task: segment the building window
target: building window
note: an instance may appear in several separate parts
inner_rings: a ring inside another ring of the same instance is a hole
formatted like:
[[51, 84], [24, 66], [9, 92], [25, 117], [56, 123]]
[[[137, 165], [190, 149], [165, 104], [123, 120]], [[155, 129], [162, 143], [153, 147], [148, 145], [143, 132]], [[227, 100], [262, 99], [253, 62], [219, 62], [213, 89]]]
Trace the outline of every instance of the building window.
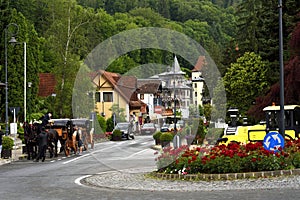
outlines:
[[106, 102], [113, 102], [113, 92], [103, 92], [103, 101]]
[[95, 94], [95, 98], [96, 102], [101, 102], [101, 98], [100, 94], [102, 94], [100, 92], [96, 92]]
[[144, 100], [144, 94], [140, 94], [140, 99], [143, 100]]
[[195, 92], [195, 97], [197, 97], [197, 92]]
[[195, 83], [194, 86], [194, 88], [197, 88], [197, 83]]

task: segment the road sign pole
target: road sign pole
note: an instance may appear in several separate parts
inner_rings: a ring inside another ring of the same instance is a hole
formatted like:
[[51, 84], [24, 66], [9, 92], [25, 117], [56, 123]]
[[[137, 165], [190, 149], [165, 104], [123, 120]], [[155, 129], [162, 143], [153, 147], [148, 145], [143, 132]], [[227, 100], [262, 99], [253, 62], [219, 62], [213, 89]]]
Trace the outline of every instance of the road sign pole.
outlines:
[[284, 114], [284, 75], [283, 56], [283, 40], [282, 15], [282, 0], [279, 0], [279, 6], [278, 4], [279, 12], [279, 52], [280, 70], [280, 118], [279, 131], [281, 135], [285, 138], [285, 133]]

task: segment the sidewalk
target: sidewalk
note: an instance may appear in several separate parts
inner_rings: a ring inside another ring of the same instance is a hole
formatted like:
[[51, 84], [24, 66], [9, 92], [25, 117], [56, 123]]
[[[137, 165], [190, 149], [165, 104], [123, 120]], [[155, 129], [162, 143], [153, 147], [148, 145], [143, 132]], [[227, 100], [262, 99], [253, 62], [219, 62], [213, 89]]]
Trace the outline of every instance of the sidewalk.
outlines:
[[12, 157], [7, 159], [0, 158], [0, 166], [4, 164], [6, 164], [10, 163], [14, 161], [17, 161], [22, 159], [26, 159], [27, 157], [27, 155], [22, 153], [22, 148], [16, 148], [18, 149], [13, 149], [12, 152]]
[[0, 166], [4, 164], [7, 164], [11, 162], [11, 159], [4, 159], [0, 158]]

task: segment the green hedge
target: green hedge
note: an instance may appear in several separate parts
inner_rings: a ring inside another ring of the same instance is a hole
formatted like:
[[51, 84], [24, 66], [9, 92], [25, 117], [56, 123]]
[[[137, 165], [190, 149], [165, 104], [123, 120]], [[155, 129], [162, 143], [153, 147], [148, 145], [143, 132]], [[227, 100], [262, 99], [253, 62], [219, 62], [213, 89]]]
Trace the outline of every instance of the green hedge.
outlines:
[[174, 136], [172, 133], [166, 132], [167, 133], [162, 133], [160, 137], [160, 141], [163, 141], [161, 142], [166, 141], [172, 141]]
[[162, 135], [162, 132], [158, 131], [153, 134], [153, 139], [156, 140], [160, 140], [160, 136]]

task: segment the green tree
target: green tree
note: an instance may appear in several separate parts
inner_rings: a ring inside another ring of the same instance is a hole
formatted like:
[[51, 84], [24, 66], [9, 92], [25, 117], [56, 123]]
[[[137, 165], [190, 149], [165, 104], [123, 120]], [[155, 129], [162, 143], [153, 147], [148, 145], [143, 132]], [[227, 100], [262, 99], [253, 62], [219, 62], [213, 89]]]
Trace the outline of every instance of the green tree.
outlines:
[[[7, 27], [8, 24], [13, 23], [17, 24], [18, 30], [16, 37], [18, 43], [13, 46], [8, 44], [7, 48], [8, 52], [8, 86], [9, 90], [8, 91], [9, 107], [20, 107], [20, 113], [19, 111], [20, 120], [24, 120], [23, 116], [24, 116], [24, 65], [25, 54], [24, 53], [24, 42], [26, 42], [26, 61], [27, 65], [26, 69], [27, 73], [27, 77], [26, 82], [32, 82], [33, 84], [31, 89], [31, 96], [29, 96], [31, 104], [27, 105], [34, 111], [34, 106], [37, 101], [36, 96], [38, 89], [38, 84], [39, 82], [37, 74], [39, 70], [39, 66], [41, 62], [40, 43], [40, 39], [32, 24], [19, 12], [15, 9], [9, 8], [5, 10], [6, 14], [2, 22], [4, 27], [3, 30]], [[1, 90], [1, 101], [1, 109], [4, 114], [4, 96], [4, 90]], [[1, 80], [5, 80], [5, 68], [1, 67]], [[11, 34], [13, 30], [8, 30], [8, 41], [10, 40]], [[1, 45], [4, 47], [4, 39]], [[4, 62], [4, 58], [0, 60]], [[0, 64], [4, 66], [4, 63]]]
[[[278, 14], [278, 2], [270, 1], [246, 0], [238, 6], [236, 11], [238, 27], [236, 38], [240, 54], [247, 52], [253, 52], [260, 55], [263, 60], [269, 61], [269, 85], [277, 82], [279, 75], [279, 70], [278, 51], [279, 47]], [[297, 14], [300, 10], [300, 2], [296, 0], [283, 1], [283, 14], [284, 12], [283, 21], [284, 55], [284, 60], [288, 60], [288, 47], [287, 42], [293, 26], [294, 26], [297, 20]]]
[[[102, 131], [104, 134], [106, 131], [106, 129], [107, 127], [105, 118], [98, 114], [97, 115], [97, 120]], [[100, 132], [98, 131], [96, 130], [96, 132]]]
[[57, 82], [57, 86], [56, 90], [57, 96], [56, 98], [59, 103], [57, 111], [60, 117], [69, 117], [72, 115], [71, 104], [72, 90], [75, 77], [80, 65], [80, 51], [87, 41], [83, 35], [87, 26], [91, 19], [91, 11], [86, 9], [76, 4], [76, 1], [72, 0], [65, 0], [62, 4], [55, 1], [50, 5], [56, 8], [52, 10], [53, 17], [51, 24], [46, 34], [47, 40], [47, 46], [50, 50], [52, 55], [52, 61], [53, 67], [52, 71], [56, 76]]
[[262, 60], [260, 56], [252, 52], [246, 52], [243, 56], [238, 59], [236, 63], [232, 63], [230, 69], [229, 67], [223, 79], [225, 88], [227, 95], [227, 102], [229, 107], [235, 107], [239, 109], [241, 114], [245, 114], [246, 112], [255, 100], [255, 96], [256, 97], [264, 92], [268, 89], [268, 84], [267, 79], [268, 71], [266, 67], [268, 62]]
[[226, 111], [226, 102], [227, 104], [226, 97], [225, 89], [224, 87], [223, 80], [220, 78], [213, 92], [213, 105], [211, 109], [211, 115], [213, 119], [213, 121], [215, 121], [219, 119], [224, 119], [225, 121]]
[[109, 117], [111, 118], [107, 119], [106, 124], [106, 131], [108, 132], [112, 132], [114, 128], [114, 124], [113, 117]]

